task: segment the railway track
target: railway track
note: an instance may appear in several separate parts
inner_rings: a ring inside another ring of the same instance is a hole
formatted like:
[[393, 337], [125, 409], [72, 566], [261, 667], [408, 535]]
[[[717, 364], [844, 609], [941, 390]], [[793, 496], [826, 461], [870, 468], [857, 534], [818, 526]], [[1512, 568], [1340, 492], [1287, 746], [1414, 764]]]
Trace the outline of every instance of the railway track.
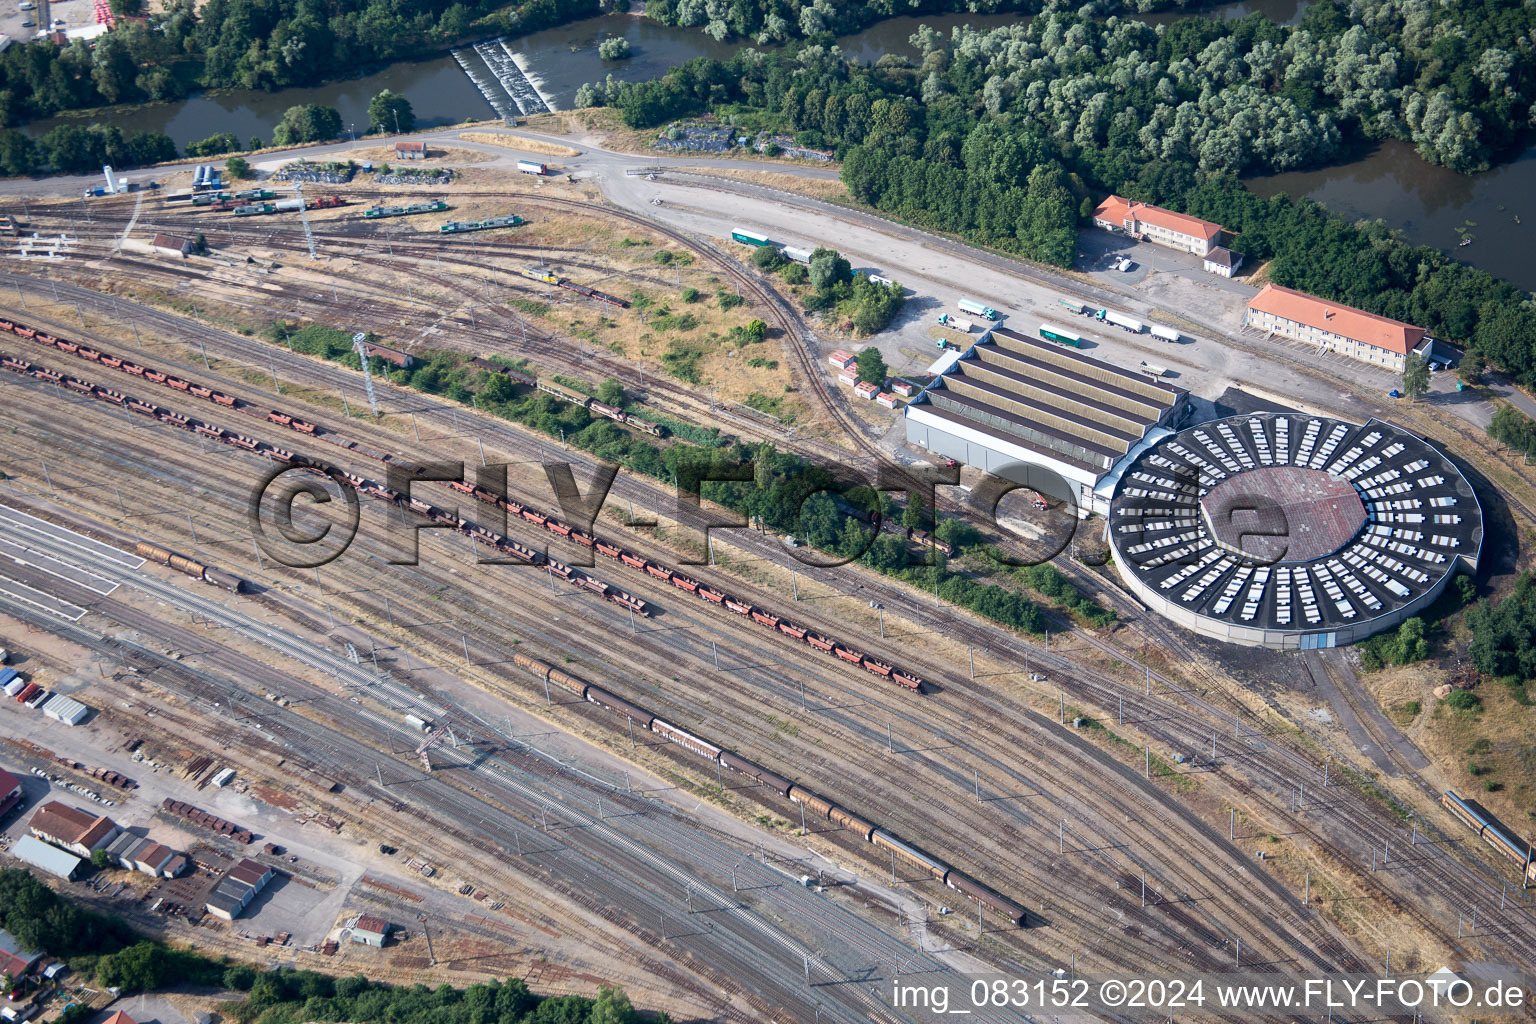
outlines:
[[1084, 912], [1086, 912], [1092, 909], [1093, 908], [1089, 905], [1085, 904], [1083, 908]]

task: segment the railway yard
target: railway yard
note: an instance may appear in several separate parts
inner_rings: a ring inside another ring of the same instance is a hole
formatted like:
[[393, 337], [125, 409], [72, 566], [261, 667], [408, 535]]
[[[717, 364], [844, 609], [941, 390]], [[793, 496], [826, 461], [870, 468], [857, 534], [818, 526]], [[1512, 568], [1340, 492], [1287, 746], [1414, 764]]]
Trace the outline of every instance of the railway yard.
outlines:
[[[610, 200], [611, 178], [530, 180], [480, 163], [409, 216], [364, 213], [422, 201], [410, 187], [336, 186], [342, 204], [299, 217], [168, 206], [146, 194], [8, 204], [53, 253], [0, 265], [0, 390], [8, 418], [0, 460], [0, 643], [27, 677], [94, 709], [73, 728], [12, 701], [0, 702], [0, 766], [23, 778], [27, 808], [2, 820], [8, 848], [35, 804], [81, 799], [34, 774], [61, 756], [137, 779], [106, 813], [220, 864], [251, 855], [281, 872], [270, 898], [234, 921], [165, 910], [197, 895], [188, 880], [64, 890], [147, 931], [238, 958], [404, 982], [523, 977], [539, 994], [592, 994], [604, 983], [679, 1021], [932, 1020], [890, 1004], [895, 979], [1110, 973], [1429, 972], [1448, 962], [1528, 962], [1536, 921], [1516, 849], [1526, 831], [1478, 842], [1476, 813], [1442, 798], [1448, 779], [1386, 719], [1339, 650], [1247, 660], [1148, 611], [1109, 574], [1063, 553], [1052, 564], [1119, 619], [1100, 629], [1049, 608], [1043, 637], [1011, 630], [858, 563], [816, 566], [770, 530], [719, 527], [728, 511], [681, 500], [672, 482], [624, 467], [593, 505], [607, 462], [556, 435], [483, 412], [472, 395], [433, 394], [296, 350], [279, 335], [313, 325], [366, 334], [394, 358], [465, 366], [588, 408], [614, 431], [685, 451], [704, 430], [865, 476], [922, 460], [826, 370], [834, 343], [721, 232]], [[295, 524], [356, 537], [313, 559], [295, 537], [256, 536], [263, 486], [281, 479], [329, 499], [292, 505]], [[1532, 524], [1522, 485], [1503, 488], [1482, 465], [1476, 479], [1491, 545], [1512, 550]], [[328, 944], [359, 914], [378, 914], [406, 933], [383, 949]], [[210, 255], [167, 259], [134, 242], [163, 233], [205, 239]], [[1339, 697], [1322, 719], [1303, 710], [1326, 701], [1248, 682], [1311, 678]], [[1052, 508], [1031, 537], [995, 536], [1009, 551], [1033, 551], [1069, 527]], [[178, 800], [249, 830], [250, 844], [169, 812]], [[970, 487], [939, 489], [940, 516], [975, 514]], [[589, 397], [610, 378], [624, 387], [623, 408]], [[1366, 399], [1335, 381], [1346, 417]], [[766, 342], [741, 341], [751, 320], [767, 325]], [[663, 326], [696, 308], [694, 333]], [[236, 783], [208, 785], [216, 767], [233, 769]]]

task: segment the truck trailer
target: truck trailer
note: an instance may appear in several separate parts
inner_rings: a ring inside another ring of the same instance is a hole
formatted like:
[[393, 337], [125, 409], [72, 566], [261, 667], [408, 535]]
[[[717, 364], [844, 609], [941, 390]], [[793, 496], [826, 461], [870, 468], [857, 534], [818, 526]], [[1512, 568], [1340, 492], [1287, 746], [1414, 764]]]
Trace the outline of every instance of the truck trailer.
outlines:
[[999, 314], [993, 309], [973, 300], [961, 299], [957, 304], [962, 311], [994, 321], [999, 319]]
[[1142, 322], [1124, 314], [1101, 308], [1096, 315], [1098, 320], [1116, 325], [1132, 333], [1141, 333], [1145, 330], [1145, 326]]
[[1170, 343], [1178, 343], [1181, 339], [1181, 335], [1177, 330], [1159, 325], [1152, 325], [1149, 332], [1155, 337]]

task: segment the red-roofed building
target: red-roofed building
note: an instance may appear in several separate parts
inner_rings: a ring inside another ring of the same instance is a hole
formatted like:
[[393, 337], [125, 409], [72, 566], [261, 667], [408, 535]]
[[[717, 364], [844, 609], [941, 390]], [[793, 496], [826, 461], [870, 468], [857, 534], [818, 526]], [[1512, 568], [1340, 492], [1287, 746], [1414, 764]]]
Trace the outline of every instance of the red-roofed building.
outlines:
[[1427, 350], [1433, 345], [1425, 329], [1366, 312], [1273, 284], [1265, 286], [1250, 302], [1245, 313], [1245, 325], [1398, 372], [1403, 371], [1408, 353]]
[[1203, 257], [1219, 245], [1224, 231], [1221, 225], [1151, 205], [1111, 195], [1091, 214], [1095, 225], [1110, 231], [1121, 231], [1133, 238], [1189, 252]]
[[114, 1011], [102, 1024], [137, 1024], [136, 1021], [123, 1011]]
[[37, 838], [76, 853], [83, 857], [89, 857], [94, 850], [106, 846], [122, 830], [106, 816], [96, 816], [52, 800], [40, 808], [29, 821], [29, 831]]
[[0, 770], [0, 816], [5, 815], [20, 803], [22, 796], [21, 784], [17, 777], [4, 770]]

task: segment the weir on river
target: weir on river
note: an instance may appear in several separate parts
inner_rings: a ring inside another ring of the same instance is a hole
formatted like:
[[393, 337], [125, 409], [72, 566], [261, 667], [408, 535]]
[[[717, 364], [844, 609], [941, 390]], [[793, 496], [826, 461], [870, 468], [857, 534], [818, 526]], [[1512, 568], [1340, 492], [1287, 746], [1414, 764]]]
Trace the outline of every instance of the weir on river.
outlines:
[[452, 54], [463, 70], [492, 106], [504, 119], [519, 113], [524, 115], [552, 111], [553, 107], [529, 78], [502, 37], [493, 40], [474, 44], [474, 53], [479, 59], [478, 63], [463, 50], [455, 49]]

